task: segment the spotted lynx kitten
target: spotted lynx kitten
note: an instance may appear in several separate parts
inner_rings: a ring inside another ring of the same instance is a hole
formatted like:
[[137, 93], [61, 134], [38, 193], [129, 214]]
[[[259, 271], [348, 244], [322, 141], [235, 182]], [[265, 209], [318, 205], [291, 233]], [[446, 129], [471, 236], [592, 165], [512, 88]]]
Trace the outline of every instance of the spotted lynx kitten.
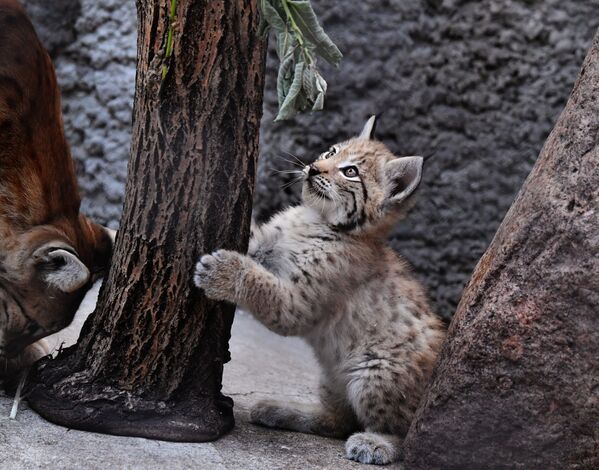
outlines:
[[230, 301], [249, 311], [270, 330], [285, 336], [301, 336], [312, 346], [322, 368], [320, 403], [316, 405], [270, 401], [259, 402], [251, 411], [251, 421], [260, 425], [334, 437], [350, 436], [346, 443], [346, 457], [364, 463], [385, 464], [397, 460], [400, 442], [407, 431], [444, 338], [443, 324], [431, 311], [423, 288], [412, 275], [408, 266], [385, 242], [388, 232], [407, 211], [412, 195], [420, 183], [423, 161], [421, 157], [395, 157], [382, 143], [371, 139], [375, 116], [367, 122], [360, 136], [334, 146], [303, 170], [303, 204], [280, 213], [254, 231], [247, 256], [223, 249], [202, 257], [196, 268], [195, 281], [211, 299]]

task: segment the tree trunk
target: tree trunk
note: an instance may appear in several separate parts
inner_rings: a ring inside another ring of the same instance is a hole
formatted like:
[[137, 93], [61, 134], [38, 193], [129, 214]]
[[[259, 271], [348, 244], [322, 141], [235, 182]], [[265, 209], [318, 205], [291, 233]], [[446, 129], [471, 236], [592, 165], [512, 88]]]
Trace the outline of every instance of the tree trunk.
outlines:
[[[200, 255], [221, 248], [245, 251], [247, 247], [257, 157], [264, 73], [264, 39], [259, 35], [257, 1], [205, 1], [181, 0], [177, 1], [173, 53], [170, 63], [163, 52], [168, 38], [170, 0], [138, 1], [138, 59], [133, 138], [124, 209], [111, 267], [93, 317], [86, 324], [78, 346], [39, 366], [31, 381], [30, 405], [50, 421], [73, 428], [110, 433], [180, 441], [207, 441], [218, 437], [233, 427], [232, 400], [220, 394], [223, 364], [229, 360], [228, 345], [234, 305], [208, 301], [192, 283], [193, 269]], [[168, 64], [167, 76], [162, 80], [162, 64]]]
[[429, 388], [404, 443], [406, 467], [412, 469], [458, 468], [462, 469], [499, 468], [599, 468], [599, 36], [598, 32], [563, 113], [546, 143], [536, 164], [490, 246], [478, 265], [460, 303]]

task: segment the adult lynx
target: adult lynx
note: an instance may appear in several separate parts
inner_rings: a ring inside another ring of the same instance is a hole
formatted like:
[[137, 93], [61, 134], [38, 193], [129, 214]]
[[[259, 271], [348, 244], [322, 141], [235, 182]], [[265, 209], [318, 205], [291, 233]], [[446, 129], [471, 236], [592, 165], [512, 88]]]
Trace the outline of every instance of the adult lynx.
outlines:
[[64, 135], [61, 114], [60, 96], [52, 63], [37, 36], [21, 5], [15, 0], [0, 0], [0, 375], [7, 373], [6, 366], [11, 364], [24, 365], [44, 354], [43, 348], [24, 349], [35, 341], [68, 325], [92, 281], [107, 267], [112, 249], [112, 239], [108, 232], [79, 213], [80, 202], [73, 161]]

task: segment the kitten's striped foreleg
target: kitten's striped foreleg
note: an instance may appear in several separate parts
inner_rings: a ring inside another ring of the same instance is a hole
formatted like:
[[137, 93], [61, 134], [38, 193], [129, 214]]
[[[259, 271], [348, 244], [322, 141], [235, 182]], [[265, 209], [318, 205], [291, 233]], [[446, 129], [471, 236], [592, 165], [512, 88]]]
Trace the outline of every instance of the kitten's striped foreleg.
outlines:
[[202, 256], [196, 267], [194, 279], [197, 286], [203, 289], [207, 297], [216, 300], [224, 300], [235, 303], [252, 314], [269, 329], [281, 335], [288, 336], [301, 335], [314, 325], [315, 317], [313, 311], [298, 292], [293, 284], [279, 278], [249, 257], [232, 251], [224, 250], [218, 250], [212, 254]]

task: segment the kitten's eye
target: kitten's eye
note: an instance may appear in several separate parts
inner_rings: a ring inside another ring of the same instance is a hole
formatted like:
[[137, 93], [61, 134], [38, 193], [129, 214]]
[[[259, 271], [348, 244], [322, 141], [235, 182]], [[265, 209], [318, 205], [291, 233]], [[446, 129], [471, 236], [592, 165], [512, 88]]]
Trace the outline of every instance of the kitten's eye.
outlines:
[[324, 153], [322, 157], [323, 159], [327, 159], [333, 156], [337, 153], [337, 149], [336, 147], [332, 147], [327, 151], [329, 152]]
[[349, 166], [341, 169], [343, 175], [349, 178], [356, 177], [358, 176], [358, 171], [357, 167], [353, 166]]

